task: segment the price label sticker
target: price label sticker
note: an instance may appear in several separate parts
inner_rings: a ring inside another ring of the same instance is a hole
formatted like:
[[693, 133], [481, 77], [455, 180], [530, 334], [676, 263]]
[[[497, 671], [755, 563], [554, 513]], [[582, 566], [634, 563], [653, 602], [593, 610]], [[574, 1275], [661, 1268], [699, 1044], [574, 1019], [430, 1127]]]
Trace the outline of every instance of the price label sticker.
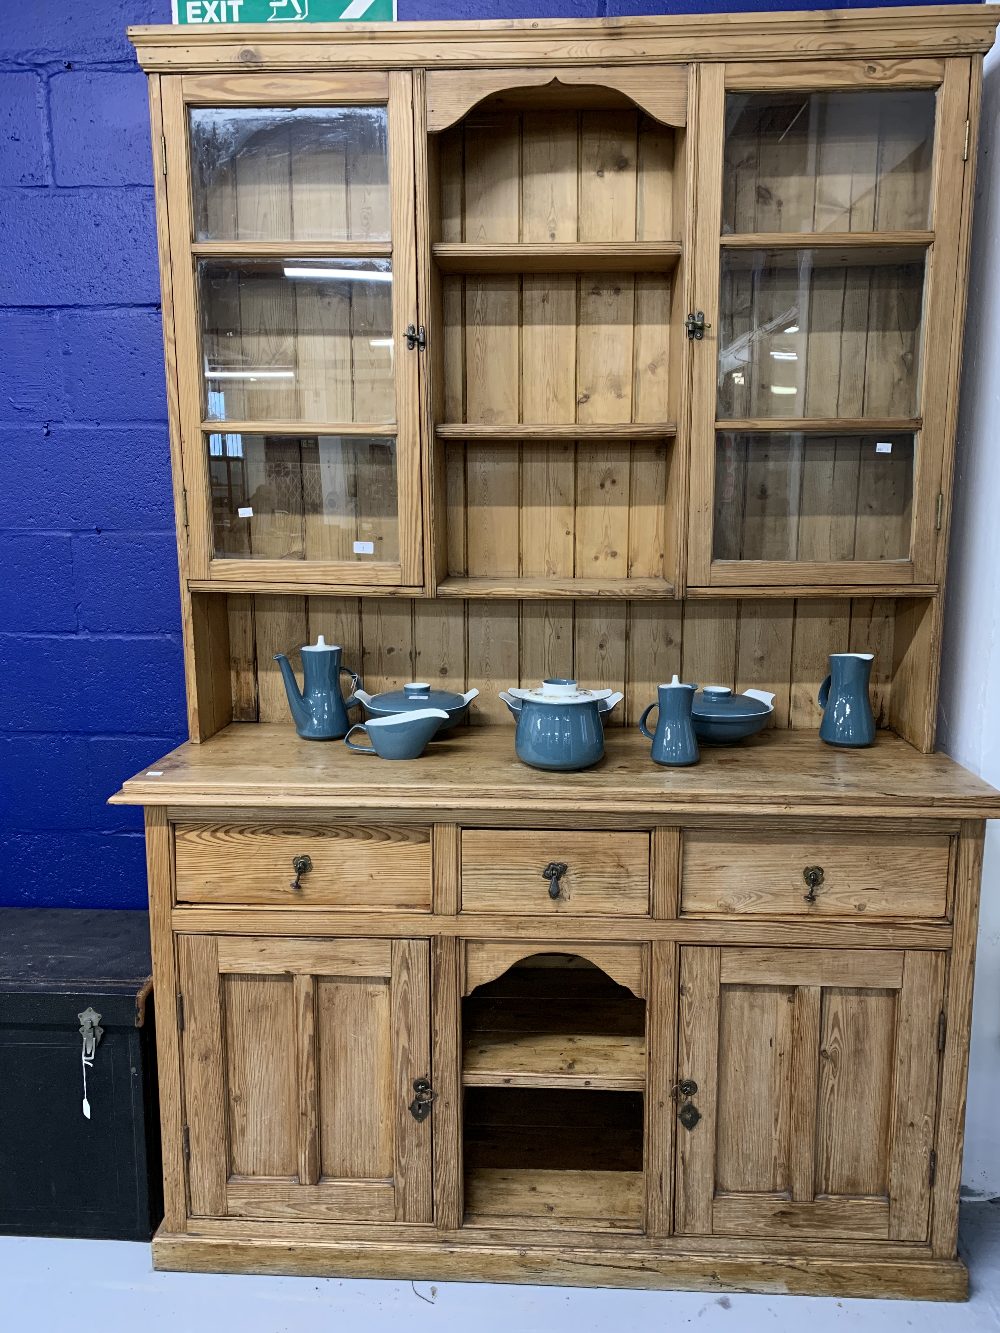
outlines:
[[891, 442], [876, 442], [876, 454], [891, 454], [893, 446]]
[[253, 511], [252, 507], [240, 507], [237, 512], [239, 518], [249, 518], [253, 517]]
[[353, 553], [359, 555], [373, 555], [375, 551], [375, 545], [373, 541], [355, 541], [353, 544]]

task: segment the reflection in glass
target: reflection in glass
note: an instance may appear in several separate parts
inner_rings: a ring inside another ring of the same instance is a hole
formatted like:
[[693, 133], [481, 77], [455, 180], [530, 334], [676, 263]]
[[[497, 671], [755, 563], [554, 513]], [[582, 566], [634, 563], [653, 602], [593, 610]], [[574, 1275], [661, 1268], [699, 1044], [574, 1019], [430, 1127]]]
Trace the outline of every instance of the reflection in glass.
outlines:
[[203, 260], [198, 264], [206, 419], [382, 423], [395, 420], [391, 297], [392, 275], [389, 260], [297, 259], [235, 263]]
[[191, 108], [190, 132], [196, 240], [388, 240], [390, 233], [386, 109], [382, 107], [308, 108]]
[[720, 288], [720, 315], [717, 413], [720, 418], [859, 417], [911, 417], [917, 413], [919, 342], [923, 294], [923, 263], [874, 264], [864, 262], [864, 256], [819, 250], [751, 251], [723, 249]]
[[716, 443], [716, 483], [713, 552], [714, 560], [833, 561], [905, 560], [909, 558], [912, 511], [914, 440], [912, 434], [886, 433], [842, 436], [784, 432], [762, 433], [718, 432]]
[[935, 91], [929, 90], [733, 93], [727, 95], [723, 179], [723, 232], [864, 232], [929, 228]]
[[215, 557], [349, 562], [354, 563], [397, 562], [399, 558], [395, 442], [391, 437], [301, 436], [297, 437], [213, 432], [205, 438], [211, 485]]

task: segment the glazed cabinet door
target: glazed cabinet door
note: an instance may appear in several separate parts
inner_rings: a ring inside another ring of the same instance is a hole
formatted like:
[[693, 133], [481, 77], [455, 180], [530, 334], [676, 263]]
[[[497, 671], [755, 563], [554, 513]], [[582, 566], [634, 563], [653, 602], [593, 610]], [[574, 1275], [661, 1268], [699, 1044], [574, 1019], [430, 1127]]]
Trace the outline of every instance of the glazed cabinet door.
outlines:
[[676, 1229], [679, 1233], [787, 1238], [800, 1237], [925, 1241], [927, 1237], [939, 1069], [938, 1039], [946, 956], [934, 952], [774, 948], [686, 948], [681, 950], [679, 1028]]
[[189, 1202], [192, 1215], [330, 1221], [431, 1221], [431, 1126], [411, 1114], [415, 1082], [429, 1075], [429, 958], [427, 941], [359, 939], [293, 939], [185, 935], [178, 937], [179, 971], [183, 1000], [183, 1067], [189, 1142]]
[[177, 384], [187, 503], [190, 576], [253, 584], [420, 585], [422, 578], [417, 347], [405, 332], [417, 324], [411, 75], [368, 72], [297, 76], [286, 83], [263, 75], [176, 77], [163, 81], [168, 213], [176, 340]]
[[698, 247], [693, 298], [706, 323], [693, 325], [692, 490], [689, 581], [693, 586], [752, 587], [846, 584], [904, 588], [937, 580], [941, 500], [950, 468], [949, 400], [956, 390], [950, 352], [962, 318], [964, 284], [959, 267], [969, 89], [968, 61], [859, 62], [826, 60], [773, 66], [733, 64], [705, 67], [699, 104]]

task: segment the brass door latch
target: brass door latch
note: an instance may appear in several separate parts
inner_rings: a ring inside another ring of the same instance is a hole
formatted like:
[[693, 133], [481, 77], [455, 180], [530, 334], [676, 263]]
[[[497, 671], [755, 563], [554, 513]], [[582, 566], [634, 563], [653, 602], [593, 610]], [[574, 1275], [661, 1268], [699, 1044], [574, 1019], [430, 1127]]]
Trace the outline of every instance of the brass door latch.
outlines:
[[698, 1085], [693, 1079], [681, 1079], [672, 1090], [672, 1096], [677, 1100], [684, 1098], [683, 1102], [678, 1111], [678, 1118], [683, 1127], [689, 1131], [693, 1130], [702, 1117], [701, 1113], [690, 1099], [698, 1092]]
[[431, 1112], [433, 1103], [438, 1096], [433, 1090], [428, 1078], [424, 1076], [414, 1080], [412, 1085], [415, 1096], [408, 1109], [416, 1121], [422, 1122], [428, 1118]]

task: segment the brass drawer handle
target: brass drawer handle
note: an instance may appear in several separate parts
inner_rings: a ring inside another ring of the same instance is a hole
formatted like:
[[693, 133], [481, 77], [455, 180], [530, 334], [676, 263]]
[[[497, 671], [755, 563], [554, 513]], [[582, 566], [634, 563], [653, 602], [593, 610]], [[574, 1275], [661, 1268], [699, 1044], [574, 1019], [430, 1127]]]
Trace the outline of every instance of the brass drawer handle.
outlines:
[[295, 879], [290, 882], [290, 888], [294, 891], [302, 891], [301, 876], [313, 870], [313, 864], [309, 855], [298, 855], [293, 858], [292, 864], [295, 875]]
[[542, 872], [542, 877], [548, 881], [548, 895], [554, 901], [560, 898], [561, 891], [561, 879], [568, 873], [568, 864], [559, 862], [550, 862]]
[[803, 877], [809, 891], [804, 897], [804, 901], [811, 903], [816, 903], [816, 891], [824, 883], [824, 869], [820, 866], [808, 866], [803, 871]]

